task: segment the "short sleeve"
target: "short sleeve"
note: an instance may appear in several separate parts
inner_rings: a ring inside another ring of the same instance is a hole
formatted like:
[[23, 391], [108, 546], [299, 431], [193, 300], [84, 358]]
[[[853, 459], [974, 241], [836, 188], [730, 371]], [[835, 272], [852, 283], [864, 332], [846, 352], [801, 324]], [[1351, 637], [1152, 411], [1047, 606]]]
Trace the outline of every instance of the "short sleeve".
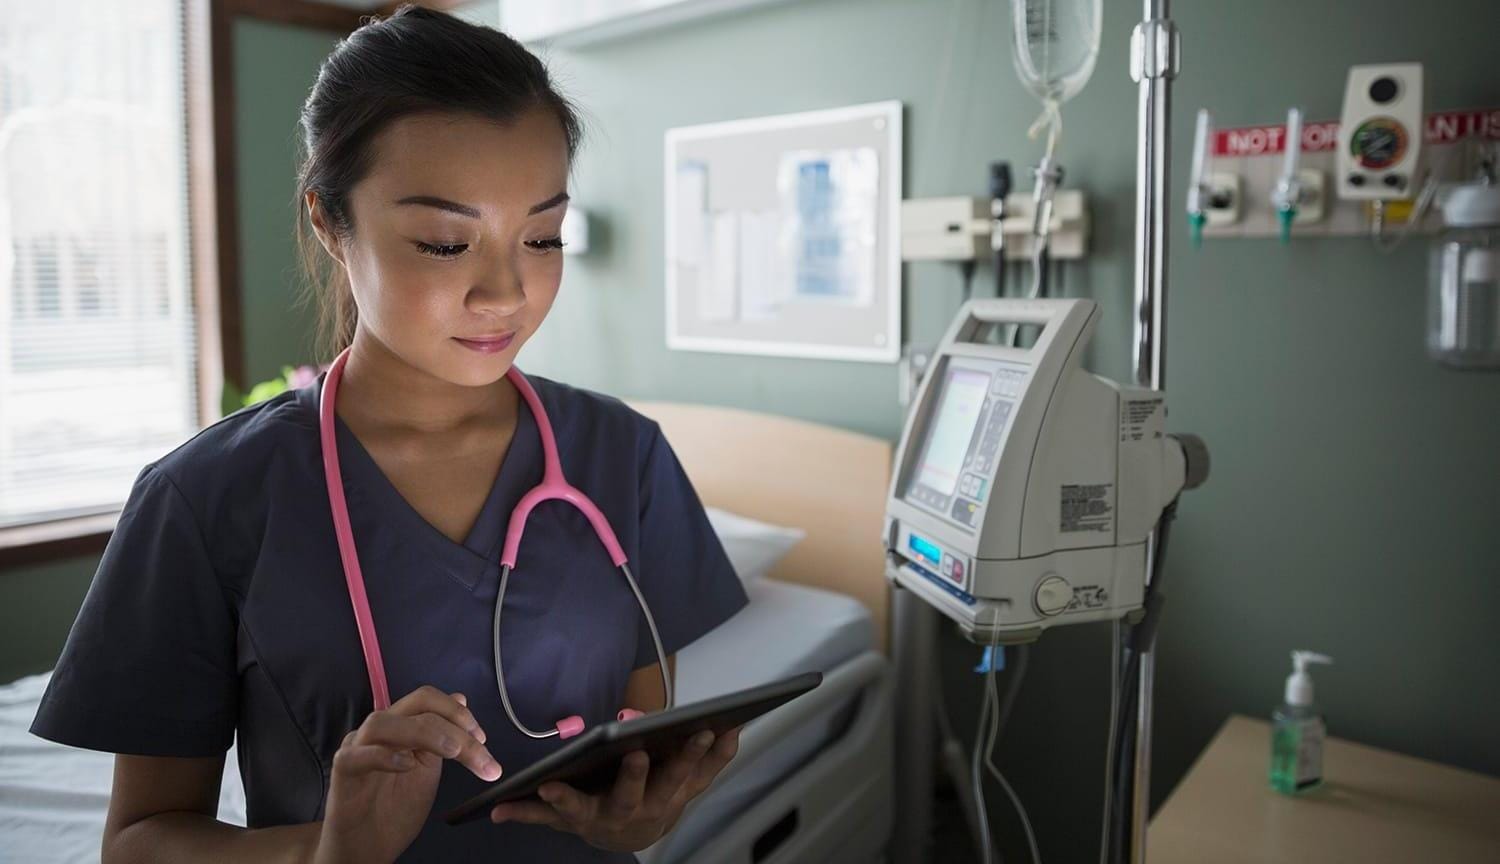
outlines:
[[212, 567], [199, 523], [180, 490], [155, 464], [143, 470], [133, 486], [33, 720], [30, 732], [52, 741], [93, 750], [141, 755], [197, 757], [222, 755], [231, 744], [237, 716], [237, 684], [234, 611]]
[[[748, 603], [746, 593], [710, 523], [700, 499], [664, 436], [653, 422], [646, 457], [643, 464], [638, 559], [634, 569], [659, 630], [665, 652], [672, 655], [730, 618]], [[648, 628], [642, 627], [635, 665], [637, 669], [657, 662]]]

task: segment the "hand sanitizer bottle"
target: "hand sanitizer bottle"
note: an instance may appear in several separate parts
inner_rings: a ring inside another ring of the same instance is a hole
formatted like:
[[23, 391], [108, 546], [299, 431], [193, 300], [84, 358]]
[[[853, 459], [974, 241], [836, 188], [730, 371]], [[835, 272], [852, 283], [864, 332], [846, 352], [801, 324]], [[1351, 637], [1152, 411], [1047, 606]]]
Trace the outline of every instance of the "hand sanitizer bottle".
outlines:
[[1292, 651], [1294, 673], [1287, 678], [1285, 688], [1285, 703], [1277, 708], [1273, 714], [1272, 745], [1270, 772], [1271, 787], [1285, 794], [1295, 794], [1314, 788], [1322, 782], [1322, 747], [1326, 729], [1322, 716], [1315, 708], [1313, 682], [1307, 670], [1309, 663], [1333, 663], [1330, 657], [1307, 651]]

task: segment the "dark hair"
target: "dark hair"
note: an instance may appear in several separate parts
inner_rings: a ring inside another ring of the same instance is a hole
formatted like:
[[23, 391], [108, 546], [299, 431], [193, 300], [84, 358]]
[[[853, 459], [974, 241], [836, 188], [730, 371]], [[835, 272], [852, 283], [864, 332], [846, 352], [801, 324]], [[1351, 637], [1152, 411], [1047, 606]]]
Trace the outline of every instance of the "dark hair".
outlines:
[[554, 88], [544, 63], [514, 39], [500, 31], [412, 5], [403, 5], [385, 20], [373, 18], [342, 40], [323, 63], [300, 115], [303, 151], [297, 190], [297, 240], [307, 285], [303, 300], [312, 302], [318, 310], [317, 352], [329, 359], [351, 342], [358, 317], [347, 280], [321, 248], [306, 213], [306, 193], [315, 192], [330, 229], [341, 239], [351, 236], [354, 228], [348, 198], [350, 191], [370, 170], [373, 138], [396, 119], [424, 112], [467, 113], [505, 123], [538, 106], [553, 111], [563, 128], [570, 163], [581, 141], [582, 129], [575, 107]]

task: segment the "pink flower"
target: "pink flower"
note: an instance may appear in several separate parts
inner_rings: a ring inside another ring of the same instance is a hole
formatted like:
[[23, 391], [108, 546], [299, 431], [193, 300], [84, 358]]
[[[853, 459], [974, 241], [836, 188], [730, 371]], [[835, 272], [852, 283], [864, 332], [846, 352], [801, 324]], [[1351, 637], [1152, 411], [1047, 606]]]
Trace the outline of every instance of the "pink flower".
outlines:
[[294, 369], [287, 378], [288, 389], [299, 389], [315, 382], [320, 370], [316, 367], [308, 365], [302, 365]]

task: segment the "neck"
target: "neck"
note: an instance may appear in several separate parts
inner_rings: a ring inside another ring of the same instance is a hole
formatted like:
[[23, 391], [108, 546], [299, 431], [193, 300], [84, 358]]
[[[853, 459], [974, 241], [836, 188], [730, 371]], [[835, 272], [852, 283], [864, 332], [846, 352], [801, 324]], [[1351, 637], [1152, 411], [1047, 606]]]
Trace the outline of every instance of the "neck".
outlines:
[[350, 425], [369, 426], [394, 432], [439, 433], [453, 431], [473, 424], [510, 423], [518, 411], [519, 394], [506, 377], [486, 386], [465, 386], [446, 381], [408, 364], [360, 327], [356, 332], [339, 388], [337, 411]]

